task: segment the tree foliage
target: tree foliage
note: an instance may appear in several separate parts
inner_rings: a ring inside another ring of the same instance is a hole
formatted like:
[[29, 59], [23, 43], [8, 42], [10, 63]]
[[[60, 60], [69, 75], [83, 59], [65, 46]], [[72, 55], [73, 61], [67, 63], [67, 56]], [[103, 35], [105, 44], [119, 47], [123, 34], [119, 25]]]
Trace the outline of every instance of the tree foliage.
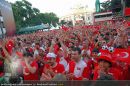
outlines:
[[56, 14], [52, 13], [53, 12], [49, 13], [40, 13], [40, 10], [36, 8], [33, 8], [31, 3], [25, 0], [21, 0], [23, 1], [16, 1], [15, 3], [11, 3], [12, 5], [12, 7], [13, 11], [16, 24], [17, 30], [18, 30], [23, 27], [38, 25], [42, 23], [46, 23], [50, 24], [53, 23], [58, 23], [59, 19]]
[[111, 10], [111, 1], [109, 0], [107, 1], [103, 1], [105, 2], [101, 3], [101, 12], [106, 12]]

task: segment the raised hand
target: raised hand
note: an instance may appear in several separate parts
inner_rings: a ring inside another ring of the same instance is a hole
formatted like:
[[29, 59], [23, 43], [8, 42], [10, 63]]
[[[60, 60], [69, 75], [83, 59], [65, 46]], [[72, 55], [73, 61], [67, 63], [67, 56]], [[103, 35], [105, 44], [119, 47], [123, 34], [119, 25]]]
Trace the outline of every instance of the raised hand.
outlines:
[[55, 39], [52, 39], [52, 43], [51, 41], [52, 45], [55, 45], [56, 44]]
[[69, 80], [74, 78], [74, 74], [72, 73], [68, 74], [66, 74], [66, 78], [69, 79]]

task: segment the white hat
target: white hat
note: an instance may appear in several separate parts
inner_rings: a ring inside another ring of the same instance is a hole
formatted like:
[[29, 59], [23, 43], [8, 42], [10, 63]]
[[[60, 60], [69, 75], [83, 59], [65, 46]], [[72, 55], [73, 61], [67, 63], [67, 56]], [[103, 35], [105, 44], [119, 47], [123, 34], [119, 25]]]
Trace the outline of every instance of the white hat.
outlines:
[[48, 53], [46, 57], [51, 58], [56, 58], [56, 54], [54, 53]]
[[39, 48], [44, 51], [46, 50], [42, 47]]

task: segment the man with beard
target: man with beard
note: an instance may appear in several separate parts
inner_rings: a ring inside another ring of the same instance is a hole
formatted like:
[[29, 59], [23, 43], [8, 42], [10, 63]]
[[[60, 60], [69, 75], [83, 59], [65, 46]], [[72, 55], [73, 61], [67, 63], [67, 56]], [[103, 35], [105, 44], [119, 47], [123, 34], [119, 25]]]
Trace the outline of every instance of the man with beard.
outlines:
[[47, 57], [47, 64], [45, 64], [41, 78], [41, 80], [52, 80], [52, 78], [56, 75], [60, 73], [62, 74], [64, 71], [65, 70], [63, 65], [56, 62], [56, 55], [53, 53], [48, 53], [46, 57]]

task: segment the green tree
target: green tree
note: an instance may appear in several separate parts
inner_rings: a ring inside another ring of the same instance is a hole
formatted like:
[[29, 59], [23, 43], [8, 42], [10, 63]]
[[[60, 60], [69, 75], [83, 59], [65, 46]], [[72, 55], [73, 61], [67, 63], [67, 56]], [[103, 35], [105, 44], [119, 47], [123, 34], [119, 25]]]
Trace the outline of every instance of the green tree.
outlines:
[[101, 12], [104, 12], [112, 10], [111, 9], [111, 1], [109, 0], [107, 1], [103, 1], [105, 2], [101, 3]]
[[33, 8], [31, 3], [25, 0], [21, 0], [23, 1], [16, 1], [15, 3], [11, 3], [12, 5], [12, 7], [13, 11], [16, 24], [17, 30], [18, 30], [23, 27], [38, 25], [42, 23], [47, 23], [51, 24], [51, 23], [55, 24], [58, 23], [59, 19], [56, 15], [57, 14], [51, 13], [53, 12], [49, 13], [40, 13], [40, 10], [36, 8]]
[[61, 20], [60, 23], [62, 25], [66, 24], [65, 20]]

